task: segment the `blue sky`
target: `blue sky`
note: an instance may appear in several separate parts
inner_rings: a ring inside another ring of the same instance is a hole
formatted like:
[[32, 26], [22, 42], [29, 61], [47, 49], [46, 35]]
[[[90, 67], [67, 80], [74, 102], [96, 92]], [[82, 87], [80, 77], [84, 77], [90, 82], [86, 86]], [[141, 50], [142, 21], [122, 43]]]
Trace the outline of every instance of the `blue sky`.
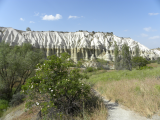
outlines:
[[86, 30], [90, 32], [92, 31], [109, 32], [113, 32], [116, 36], [123, 37], [129, 37], [151, 49], [155, 48], [160, 47], [160, 0], [0, 0], [0, 26], [5, 27], [11, 27], [15, 29], [24, 30], [28, 27], [35, 31], [47, 31], [51, 30], [56, 31], [64, 31], [75, 32], [81, 30]]

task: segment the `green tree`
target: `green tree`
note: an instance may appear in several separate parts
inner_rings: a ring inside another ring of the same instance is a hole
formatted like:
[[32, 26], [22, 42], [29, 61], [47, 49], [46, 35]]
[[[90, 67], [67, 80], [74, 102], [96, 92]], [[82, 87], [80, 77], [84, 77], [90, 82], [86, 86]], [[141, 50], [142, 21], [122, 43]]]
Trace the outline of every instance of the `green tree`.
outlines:
[[[82, 65], [80, 64], [74, 69], [72, 70], [68, 68], [74, 64], [67, 60], [70, 56], [66, 53], [62, 53], [60, 58], [54, 55], [50, 56], [48, 56], [48, 61], [46, 60], [43, 64], [39, 64], [35, 67], [37, 67], [41, 69], [35, 73], [37, 74], [33, 77], [28, 79], [25, 85], [21, 86], [24, 93], [29, 95], [29, 99], [27, 100], [26, 107], [29, 108], [35, 103], [41, 107], [42, 113], [47, 114], [47, 109], [53, 107], [57, 109], [61, 112], [67, 114], [71, 114], [72, 112], [75, 116], [76, 113], [81, 113], [83, 110], [83, 103], [89, 99], [90, 98], [89, 94], [91, 89], [89, 85], [85, 84], [82, 80], [82, 79], [86, 79], [89, 77], [85, 74], [81, 74], [79, 69], [78, 67]], [[45, 95], [44, 99], [39, 99], [39, 94], [44, 95]]]
[[141, 56], [139, 54], [140, 50], [138, 45], [137, 43], [135, 50], [135, 56], [137, 57]]
[[32, 30], [28, 27], [27, 26], [26, 31], [30, 31]]
[[115, 61], [114, 60], [115, 69], [118, 70], [120, 66], [120, 60], [119, 55], [119, 51], [117, 43], [115, 41], [115, 47], [114, 51]]
[[145, 66], [147, 66], [145, 65], [149, 63], [145, 58], [136, 56], [132, 58], [132, 64], [134, 67], [139, 66], [139, 68]]
[[[33, 75], [35, 70], [35, 65], [40, 62], [44, 61], [43, 57], [43, 53], [37, 50], [33, 51], [32, 46], [31, 44], [25, 43], [21, 46], [16, 46], [13, 48], [12, 49], [9, 45], [9, 43], [5, 43], [3, 40], [0, 44], [0, 85], [0, 99], [4, 99], [9, 100], [12, 98], [12, 95], [20, 91], [21, 90], [21, 86], [22, 84], [23, 86], [26, 81], [26, 79]], [[13, 90], [14, 86], [16, 88], [14, 92]]]
[[128, 70], [132, 71], [132, 65], [131, 58], [131, 54], [129, 50], [129, 46], [125, 43], [122, 47], [122, 64], [123, 68], [127, 69]]
[[157, 63], [160, 64], [160, 57], [157, 58]]

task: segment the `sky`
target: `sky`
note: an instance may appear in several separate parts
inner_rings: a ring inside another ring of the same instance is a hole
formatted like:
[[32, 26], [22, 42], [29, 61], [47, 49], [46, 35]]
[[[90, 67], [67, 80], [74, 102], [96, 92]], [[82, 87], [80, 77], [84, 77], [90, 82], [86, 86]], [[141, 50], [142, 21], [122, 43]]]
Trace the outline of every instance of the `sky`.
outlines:
[[15, 29], [26, 31], [26, 27], [30, 27], [32, 31], [62, 31], [75, 32], [81, 30], [92, 32], [92, 31], [99, 32], [113, 32], [113, 34], [119, 37], [129, 37], [151, 49], [160, 47], [160, 0], [0, 0], [0, 27], [11, 27]]

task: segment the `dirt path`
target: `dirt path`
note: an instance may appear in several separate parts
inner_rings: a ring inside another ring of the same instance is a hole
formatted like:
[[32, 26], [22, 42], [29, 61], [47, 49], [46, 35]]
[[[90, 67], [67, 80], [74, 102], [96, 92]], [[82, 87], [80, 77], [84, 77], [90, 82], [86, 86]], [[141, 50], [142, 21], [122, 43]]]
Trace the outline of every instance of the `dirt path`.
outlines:
[[[129, 110], [129, 109], [122, 105], [120, 105], [117, 103], [111, 102], [111, 101], [106, 99], [102, 97], [105, 104], [108, 109], [108, 115], [109, 113], [107, 120], [160, 120], [160, 116], [156, 115], [152, 116], [152, 118], [150, 118], [150, 119], [139, 115], [139, 114], [134, 112], [134, 111]], [[100, 96], [99, 92], [98, 92], [94, 90], [95, 94], [99, 96]]]

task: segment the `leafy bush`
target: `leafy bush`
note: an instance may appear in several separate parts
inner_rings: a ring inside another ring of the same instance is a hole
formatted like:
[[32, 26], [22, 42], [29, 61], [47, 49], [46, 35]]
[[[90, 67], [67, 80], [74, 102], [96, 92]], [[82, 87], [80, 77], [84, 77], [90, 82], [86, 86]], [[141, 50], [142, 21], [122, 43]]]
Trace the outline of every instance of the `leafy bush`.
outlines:
[[19, 91], [16, 95], [15, 93], [12, 98], [10, 103], [8, 104], [13, 107], [14, 107], [20, 104], [24, 101], [23, 99], [25, 98], [25, 94], [20, 93]]
[[4, 83], [0, 82], [0, 99], [3, 99], [7, 100], [7, 95], [9, 90]]
[[147, 66], [145, 65], [149, 63], [145, 58], [141, 57], [138, 57], [136, 56], [132, 58], [132, 63], [133, 67], [139, 66], [139, 68], [140, 70], [140, 67]]
[[96, 70], [95, 68], [91, 67], [87, 67], [86, 70], [86, 72], [92, 72]]
[[[28, 78], [26, 84], [22, 86], [22, 88], [23, 92], [29, 96], [26, 105], [29, 108], [35, 103], [41, 107], [42, 109], [42, 114], [48, 114], [47, 109], [54, 107], [54, 108], [58, 109], [61, 113], [73, 115], [77, 115], [77, 114], [82, 112], [83, 110], [83, 104], [91, 98], [90, 95], [90, 91], [91, 87], [80, 80], [84, 79], [88, 79], [88, 76], [85, 74], [80, 74], [79, 71], [81, 71], [77, 68], [70, 70], [68, 68], [72, 63], [66, 60], [70, 57], [68, 53], [62, 53], [60, 58], [54, 55], [48, 57], [49, 60], [44, 62], [44, 64], [37, 64], [36, 68], [40, 68], [40, 70], [36, 72], [36, 74], [34, 77]], [[44, 101], [36, 99], [38, 94], [42, 94], [46, 97], [43, 97]], [[28, 93], [25, 91], [29, 91]], [[47, 100], [50, 99], [49, 101]]]
[[153, 67], [148, 66], [144, 66], [139, 68], [136, 70], [140, 70], [149, 69], [153, 69]]
[[160, 64], [160, 57], [157, 58], [157, 63]]
[[8, 101], [6, 100], [0, 99], [0, 118], [2, 115], [3, 111], [7, 109], [8, 105]]
[[30, 31], [32, 30], [28, 27], [27, 26], [26, 31]]
[[[95, 108], [99, 109], [100, 108], [99, 104], [100, 105], [104, 104], [102, 98], [101, 98], [97, 96], [95, 96], [95, 94], [93, 92], [93, 91], [88, 95], [91, 97], [86, 100], [88, 101], [85, 101], [82, 105], [83, 108], [85, 108], [85, 113], [88, 113], [89, 115], [92, 114]], [[59, 112], [60, 111], [54, 108], [50, 108], [52, 109], [48, 109], [48, 114], [44, 117], [47, 119], [53, 118], [59, 120], [63, 119], [61, 118], [67, 118], [65, 117], [70, 118], [69, 120], [73, 117], [74, 116], [72, 116], [61, 114], [61, 117], [59, 113], [58, 115]], [[80, 111], [77, 112], [79, 112], [79, 116], [82, 117], [83, 117], [83, 115], [82, 110], [80, 114]]]

